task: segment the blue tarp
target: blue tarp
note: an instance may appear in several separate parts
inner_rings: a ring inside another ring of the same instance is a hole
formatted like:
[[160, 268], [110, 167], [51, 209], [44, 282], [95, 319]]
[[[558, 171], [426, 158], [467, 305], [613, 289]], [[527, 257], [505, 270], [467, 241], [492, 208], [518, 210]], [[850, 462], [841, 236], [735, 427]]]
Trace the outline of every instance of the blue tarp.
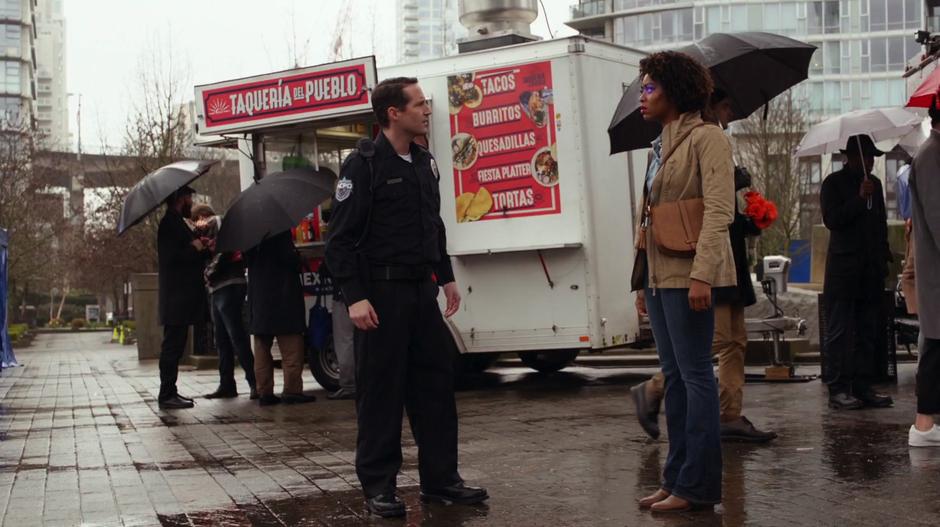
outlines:
[[8, 322], [7, 303], [8, 299], [7, 286], [8, 288], [7, 265], [8, 235], [5, 229], [0, 228], [0, 361], [3, 367], [15, 366], [17, 364], [8, 332]]

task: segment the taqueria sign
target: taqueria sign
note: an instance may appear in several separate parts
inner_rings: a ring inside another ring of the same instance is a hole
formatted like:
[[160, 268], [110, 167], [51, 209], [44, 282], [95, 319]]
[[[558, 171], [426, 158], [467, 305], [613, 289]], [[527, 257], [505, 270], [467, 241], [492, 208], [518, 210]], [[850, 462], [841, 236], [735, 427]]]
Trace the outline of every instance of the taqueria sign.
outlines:
[[260, 128], [305, 121], [316, 118], [339, 117], [371, 111], [370, 88], [375, 85], [376, 73], [374, 56], [348, 61], [292, 70], [198, 86], [194, 89], [200, 134], [215, 134], [245, 132]]

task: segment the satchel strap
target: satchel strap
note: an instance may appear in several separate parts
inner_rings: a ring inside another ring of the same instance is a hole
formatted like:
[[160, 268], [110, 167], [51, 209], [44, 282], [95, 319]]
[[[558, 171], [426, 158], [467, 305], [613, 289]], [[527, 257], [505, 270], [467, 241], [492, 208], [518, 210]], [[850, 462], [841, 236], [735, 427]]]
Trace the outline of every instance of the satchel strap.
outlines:
[[[661, 158], [659, 167], [654, 180], [659, 178], [661, 173], [665, 167], [672, 154], [678, 150], [678, 148], [691, 134], [697, 128], [711, 124], [707, 122], [701, 122], [693, 126], [678, 137], [677, 141], [673, 144], [671, 149]], [[641, 224], [647, 222], [649, 215], [650, 200], [649, 191], [646, 184], [644, 182], [644, 199], [643, 212]], [[691, 178], [688, 179], [682, 194], [687, 190]]]

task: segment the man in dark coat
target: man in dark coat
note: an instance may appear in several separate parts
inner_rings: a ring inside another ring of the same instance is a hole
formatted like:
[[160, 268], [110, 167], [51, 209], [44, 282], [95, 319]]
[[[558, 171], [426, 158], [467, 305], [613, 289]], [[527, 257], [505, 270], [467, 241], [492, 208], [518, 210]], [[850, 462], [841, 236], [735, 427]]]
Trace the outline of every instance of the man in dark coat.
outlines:
[[892, 258], [888, 244], [886, 212], [881, 182], [871, 174], [875, 156], [883, 155], [867, 134], [851, 137], [843, 153], [846, 159], [844, 168], [829, 175], [823, 183], [820, 196], [823, 219], [830, 235], [824, 282], [824, 296], [826, 311], [826, 336], [823, 345], [826, 367], [822, 377], [829, 387], [829, 406], [835, 409], [882, 408], [894, 404], [890, 397], [878, 394], [871, 388], [874, 371], [874, 349], [878, 327], [885, 325], [881, 309], [887, 265]]
[[[254, 338], [256, 388], [259, 396], [259, 405], [266, 406], [280, 403], [293, 404], [316, 401], [314, 396], [304, 394], [302, 376], [304, 365], [305, 350], [303, 334], [306, 328], [304, 299], [300, 276], [301, 268], [300, 258], [295, 248], [289, 230], [266, 239], [259, 245], [245, 253], [248, 276], [249, 331]], [[282, 397], [274, 396], [273, 359], [271, 352], [275, 337], [281, 353], [284, 381]]]
[[489, 498], [485, 490], [466, 486], [458, 473], [457, 430], [452, 344], [437, 300], [441, 287], [447, 300], [446, 317], [452, 316], [460, 306], [460, 296], [447, 250], [444, 224], [441, 219], [437, 164], [430, 152], [415, 143], [416, 136], [427, 134], [431, 106], [414, 78], [392, 78], [380, 82], [372, 92], [372, 107], [382, 129], [374, 143], [360, 143], [360, 150], [345, 160], [335, 192], [326, 259], [347, 303], [354, 326], [358, 427], [356, 468], [370, 512], [383, 517], [404, 516], [407, 510], [397, 495], [397, 475], [402, 465], [401, 434], [403, 407], [407, 409], [418, 450], [421, 500], [472, 505]]
[[193, 189], [185, 187], [176, 192], [167, 199], [167, 210], [158, 227], [159, 314], [164, 333], [159, 364], [161, 383], [158, 402], [161, 409], [173, 409], [190, 408], [195, 406], [191, 398], [180, 396], [177, 391], [178, 365], [185, 350], [189, 327], [206, 321], [208, 312], [206, 291], [203, 279], [204, 266], [209, 256], [208, 250], [194, 234], [185, 219], [191, 215]]

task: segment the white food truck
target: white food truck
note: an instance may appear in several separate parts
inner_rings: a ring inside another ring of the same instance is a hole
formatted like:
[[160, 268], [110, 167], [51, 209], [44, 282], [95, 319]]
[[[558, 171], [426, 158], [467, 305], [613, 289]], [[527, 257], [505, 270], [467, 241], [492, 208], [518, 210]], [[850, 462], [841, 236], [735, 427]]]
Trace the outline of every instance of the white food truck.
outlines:
[[[255, 177], [305, 163], [337, 171], [360, 137], [376, 133], [368, 91], [380, 79], [403, 76], [417, 77], [433, 108], [428, 145], [435, 156], [440, 177], [441, 213], [447, 229], [448, 248], [463, 298], [461, 310], [449, 321], [456, 347], [471, 367], [486, 368], [499, 353], [518, 353], [525, 364], [541, 371], [555, 371], [571, 363], [579, 352], [602, 350], [631, 343], [637, 338], [639, 326], [629, 282], [634, 255], [632, 243], [633, 216], [647, 157], [642, 153], [610, 155], [607, 128], [624, 88], [636, 77], [642, 52], [579, 36], [505, 46], [376, 70], [371, 57], [275, 73], [196, 87], [197, 125], [203, 140], [238, 144], [243, 188]], [[320, 257], [327, 227], [319, 213], [298, 234], [298, 246], [313, 259]], [[312, 371], [327, 388], [335, 387], [336, 365], [328, 350], [312, 350]]]

